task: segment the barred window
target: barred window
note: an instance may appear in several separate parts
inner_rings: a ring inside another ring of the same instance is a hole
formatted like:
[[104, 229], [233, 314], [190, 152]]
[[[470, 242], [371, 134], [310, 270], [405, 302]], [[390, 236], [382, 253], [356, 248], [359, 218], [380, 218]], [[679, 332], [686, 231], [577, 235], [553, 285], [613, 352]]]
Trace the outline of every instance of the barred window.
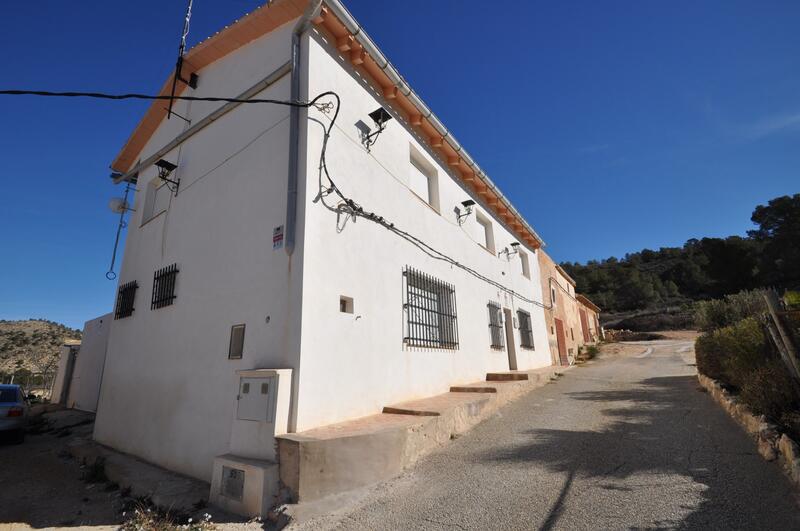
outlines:
[[532, 330], [531, 317], [529, 313], [523, 310], [518, 310], [517, 312], [519, 324], [520, 339], [520, 343], [523, 348], [535, 349]]
[[458, 337], [455, 290], [453, 286], [407, 266], [403, 271], [404, 287], [404, 297], [405, 325], [404, 342], [409, 345], [414, 346], [453, 349], [458, 349]]
[[167, 306], [172, 305], [176, 297], [175, 292], [176, 278], [179, 271], [176, 264], [172, 264], [156, 271], [154, 275], [153, 287], [151, 305], [151, 310], [161, 308]]
[[115, 320], [128, 317], [134, 312], [134, 305], [135, 293], [138, 287], [137, 281], [132, 281], [120, 286], [118, 290], [118, 294], [115, 309]]
[[500, 305], [494, 302], [489, 302], [487, 305], [489, 316], [489, 327], [491, 338], [491, 348], [498, 349], [504, 349], [504, 337], [502, 325], [502, 311]]

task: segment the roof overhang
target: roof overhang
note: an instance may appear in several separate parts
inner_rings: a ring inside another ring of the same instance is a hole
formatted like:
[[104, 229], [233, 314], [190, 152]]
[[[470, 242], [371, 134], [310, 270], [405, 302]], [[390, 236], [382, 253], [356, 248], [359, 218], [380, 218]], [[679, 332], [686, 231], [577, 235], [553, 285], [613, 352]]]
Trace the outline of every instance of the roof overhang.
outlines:
[[[533, 249], [544, 247], [543, 240], [473, 160], [455, 138], [404, 80], [339, 0], [326, 0], [317, 17], [312, 20], [313, 24], [333, 37], [339, 52], [368, 77], [394, 111], [403, 115], [406, 120], [441, 158], [457, 178], [469, 189], [523, 242]], [[184, 63], [187, 72], [198, 72], [203, 68], [282, 25], [301, 16], [308, 5], [308, 0], [274, 0], [258, 8], [192, 48], [185, 56]], [[165, 105], [153, 103], [111, 165], [112, 170], [124, 174], [131, 169], [147, 143], [166, 116]], [[170, 95], [174, 72], [164, 84], [159, 95]], [[178, 83], [176, 94], [180, 95], [185, 89], [184, 83]], [[574, 281], [562, 271], [566, 278], [574, 285]]]
[[599, 314], [601, 311], [601, 309], [585, 296], [581, 294], [577, 294], [576, 299], [582, 304], [588, 308]]

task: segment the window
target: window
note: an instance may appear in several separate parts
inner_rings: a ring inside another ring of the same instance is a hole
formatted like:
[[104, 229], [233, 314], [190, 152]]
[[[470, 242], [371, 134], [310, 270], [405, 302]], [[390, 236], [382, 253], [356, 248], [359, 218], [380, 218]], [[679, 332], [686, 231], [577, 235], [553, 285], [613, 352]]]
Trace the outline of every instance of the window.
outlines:
[[339, 308], [341, 313], [353, 314], [354, 311], [353, 298], [344, 296], [340, 296], [340, 303]]
[[476, 212], [476, 220], [479, 226], [478, 241], [482, 246], [494, 255], [495, 253], [495, 245], [492, 224], [490, 220], [479, 212]]
[[504, 349], [504, 342], [502, 324], [502, 311], [498, 303], [493, 302], [489, 302], [487, 306], [489, 314], [489, 325], [491, 340], [491, 348], [496, 349]]
[[403, 271], [404, 287], [404, 297], [405, 325], [404, 342], [408, 345], [414, 346], [453, 349], [458, 349], [458, 338], [455, 291], [453, 286], [407, 266]]
[[520, 341], [521, 347], [531, 349], [535, 349], [532, 330], [531, 317], [529, 313], [523, 310], [518, 310], [517, 313], [519, 323]]
[[439, 202], [437, 173], [434, 167], [412, 146], [411, 148], [410, 159], [409, 187], [415, 194], [437, 211], [439, 211]]
[[556, 291], [554, 287], [551, 287], [551, 306], [553, 306], [553, 308], [556, 304]]
[[571, 326], [570, 331], [571, 338], [574, 342], [574, 331], [572, 327]]
[[245, 324], [239, 324], [231, 327], [228, 359], [241, 359], [243, 355], [243, 350], [245, 331]]
[[135, 293], [138, 287], [137, 281], [132, 281], [119, 286], [115, 312], [115, 320], [128, 317], [134, 312], [134, 305]]
[[154, 273], [154, 277], [151, 304], [151, 310], [168, 306], [173, 304], [175, 297], [175, 287], [177, 274], [179, 271], [176, 263], [158, 270]]
[[530, 269], [528, 256], [525, 252], [520, 250], [519, 254], [523, 276], [529, 279], [531, 278], [530, 273]]
[[145, 202], [143, 210], [142, 223], [143, 224], [163, 212], [167, 210], [170, 200], [171, 192], [164, 181], [156, 177], [151, 180], [147, 185], [146, 190]]

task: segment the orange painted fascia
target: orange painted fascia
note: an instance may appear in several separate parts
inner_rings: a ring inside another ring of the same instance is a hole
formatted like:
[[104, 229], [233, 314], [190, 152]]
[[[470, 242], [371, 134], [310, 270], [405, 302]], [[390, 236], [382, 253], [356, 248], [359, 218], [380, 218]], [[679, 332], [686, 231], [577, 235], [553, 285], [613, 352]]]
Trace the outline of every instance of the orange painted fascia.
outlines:
[[[274, 0], [269, 3], [259, 7], [195, 46], [185, 54], [183, 71], [186, 78], [190, 72], [198, 73], [207, 66], [303, 14], [310, 0]], [[112, 170], [122, 173], [129, 171], [152, 136], [165, 118], [167, 113], [165, 101], [155, 100], [140, 121], [111, 165]], [[172, 87], [173, 71], [159, 92], [159, 96], [169, 96]], [[187, 86], [179, 81], [176, 86], [176, 95], [182, 95]]]

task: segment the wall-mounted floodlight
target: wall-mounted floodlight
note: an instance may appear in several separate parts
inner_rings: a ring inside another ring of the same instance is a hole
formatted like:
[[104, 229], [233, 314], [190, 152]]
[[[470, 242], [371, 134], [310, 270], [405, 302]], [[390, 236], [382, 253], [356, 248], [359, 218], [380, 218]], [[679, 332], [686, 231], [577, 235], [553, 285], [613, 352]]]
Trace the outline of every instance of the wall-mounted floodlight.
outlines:
[[180, 179], [169, 179], [169, 177], [178, 166], [164, 159], [160, 159], [154, 164], [158, 169], [158, 178], [165, 182], [171, 191], [177, 196], [178, 189], [180, 183]]
[[475, 204], [475, 200], [468, 199], [461, 202], [461, 204], [464, 208], [463, 214], [458, 207], [455, 207], [455, 212], [457, 216], [457, 222], [459, 226], [463, 224], [467, 217], [473, 212], [473, 208]]
[[514, 242], [510, 244], [511, 249], [506, 247], [498, 253], [498, 256], [502, 255], [506, 255], [506, 259], [510, 261], [511, 257], [519, 253], [520, 242]]
[[393, 117], [382, 107], [380, 107], [369, 114], [369, 116], [377, 126], [377, 130], [369, 134], [364, 137], [364, 145], [369, 153], [371, 146], [375, 144], [380, 133], [384, 131], [385, 125]]

